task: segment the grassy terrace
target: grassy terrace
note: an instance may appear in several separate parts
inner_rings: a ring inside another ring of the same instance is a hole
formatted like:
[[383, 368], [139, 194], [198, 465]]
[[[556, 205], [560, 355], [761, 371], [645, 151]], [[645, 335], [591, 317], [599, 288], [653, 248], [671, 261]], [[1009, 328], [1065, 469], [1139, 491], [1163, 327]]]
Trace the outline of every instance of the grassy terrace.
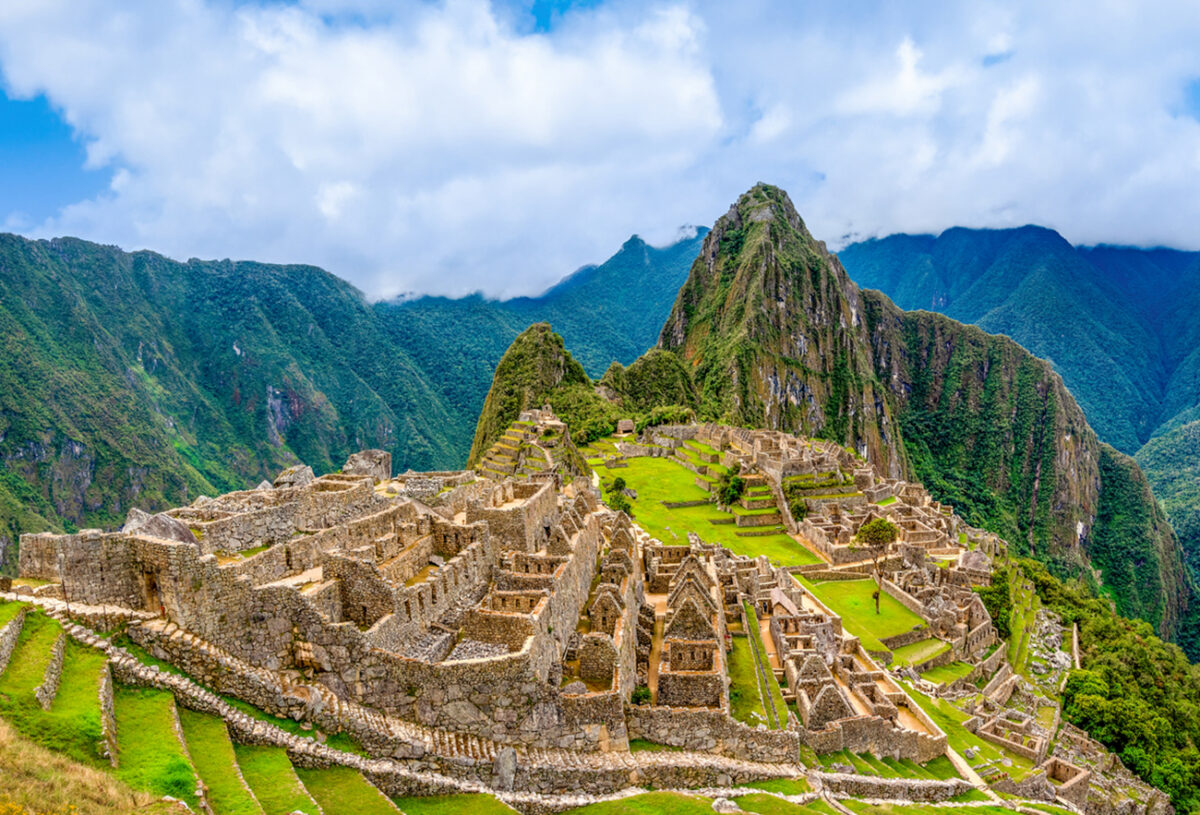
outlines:
[[730, 681], [730, 699], [731, 713], [734, 719], [753, 726], [761, 724], [769, 726], [760, 690], [753, 652], [745, 635], [734, 635], [732, 639], [732, 649], [728, 655], [728, 670]]
[[896, 664], [905, 665], [917, 665], [949, 650], [952, 646], [944, 641], [934, 638], [929, 638], [893, 650], [893, 659]]
[[668, 510], [662, 502], [680, 502], [709, 500], [710, 494], [695, 484], [696, 474], [671, 459], [663, 458], [633, 458], [628, 460], [629, 466], [610, 470], [601, 466], [597, 470], [606, 486], [617, 476], [624, 478], [628, 487], [637, 493], [637, 499], [631, 501], [636, 521], [647, 533], [667, 544], [686, 545], [688, 531], [695, 531], [704, 541], [722, 545], [736, 553], [753, 557], [764, 554], [781, 565], [799, 565], [821, 562], [817, 555], [783, 532], [764, 536], [740, 537], [736, 533], [740, 529], [731, 523], [713, 524], [712, 520], [733, 520], [732, 514], [719, 511], [714, 504]]
[[287, 815], [294, 812], [300, 812], [306, 815], [318, 815], [319, 810], [297, 777], [285, 750], [279, 747], [239, 745], [234, 748], [239, 768], [266, 815]]
[[235, 754], [224, 721], [217, 717], [180, 708], [178, 712], [190, 756], [202, 780], [208, 788], [208, 800], [214, 811], [223, 815], [256, 815], [261, 809], [242, 783], [238, 776]]
[[871, 651], [887, 651], [879, 639], [898, 635], [925, 624], [921, 618], [886, 593], [881, 593], [878, 615], [875, 610], [875, 602], [872, 596], [876, 586], [873, 579], [842, 581], [811, 581], [799, 575], [794, 575], [803, 587], [811, 592], [835, 613], [841, 616], [845, 629], [860, 640], [864, 648]]
[[0, 714], [24, 736], [71, 759], [93, 766], [100, 766], [101, 760], [96, 746], [101, 734], [98, 688], [105, 657], [100, 652], [67, 642], [59, 691], [49, 711], [43, 710], [34, 695], [35, 688], [41, 684], [55, 642], [61, 630], [59, 624], [39, 612], [27, 616], [24, 628], [5, 672], [0, 678]]
[[358, 771], [348, 767], [336, 766], [325, 769], [312, 769], [296, 768], [296, 772], [311, 796], [320, 806], [325, 815], [396, 815], [399, 811], [381, 792], [364, 779]]
[[174, 727], [174, 700], [170, 693], [154, 690], [140, 690], [119, 686], [113, 691], [118, 743], [120, 747], [120, 765], [115, 773], [133, 787], [181, 799], [195, 810], [198, 806], [195, 791], [196, 781], [193, 766], [184, 754]]
[[1036, 613], [1040, 607], [1040, 600], [1036, 595], [1032, 583], [1021, 579], [1012, 586], [1013, 608], [1010, 620], [1010, 638], [1008, 642], [1008, 659], [1015, 673], [1027, 674], [1029, 657], [1029, 644], [1035, 628]]
[[974, 667], [968, 663], [960, 661], [956, 661], [922, 672], [921, 677], [936, 684], [948, 683], [967, 676]]

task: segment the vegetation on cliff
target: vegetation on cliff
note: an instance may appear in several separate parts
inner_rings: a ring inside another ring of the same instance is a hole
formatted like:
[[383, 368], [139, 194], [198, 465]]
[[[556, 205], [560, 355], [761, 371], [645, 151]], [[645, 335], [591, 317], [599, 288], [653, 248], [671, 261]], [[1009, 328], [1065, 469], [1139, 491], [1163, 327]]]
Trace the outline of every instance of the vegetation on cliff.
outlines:
[[904, 312], [877, 292], [860, 292], [835, 257], [810, 235], [783, 191], [761, 183], [747, 193], [712, 228], [660, 336], [660, 347], [675, 352], [694, 375], [701, 418], [823, 436], [857, 450], [889, 472], [923, 482], [937, 498], [955, 506], [969, 522], [1004, 535], [1019, 553], [1032, 554], [1059, 574], [1091, 576], [1092, 557], [1121, 612], [1148, 620], [1172, 637], [1194, 589], [1180, 562], [1179, 545], [1132, 462], [1105, 451], [1055, 370], [1013, 342], [930, 312]]

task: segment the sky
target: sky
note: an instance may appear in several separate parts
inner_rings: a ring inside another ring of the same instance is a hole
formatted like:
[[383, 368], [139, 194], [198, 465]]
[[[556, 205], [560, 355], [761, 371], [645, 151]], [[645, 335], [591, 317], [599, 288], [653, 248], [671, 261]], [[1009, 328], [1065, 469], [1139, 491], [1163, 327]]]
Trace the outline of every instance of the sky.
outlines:
[[710, 224], [758, 180], [786, 188], [813, 233], [836, 249], [850, 241], [899, 232], [938, 232], [951, 226], [1004, 227], [1035, 223], [1055, 228], [1074, 244], [1111, 243], [1200, 249], [1200, 17], [1192, 1], [1055, 0], [878, 2], [543, 0], [408, 2], [401, 0], [124, 0], [3, 0], [0, 11], [0, 229], [37, 237], [67, 235], [179, 257], [228, 258], [319, 265], [352, 282], [372, 298], [421, 293], [506, 297], [540, 292], [580, 265], [605, 260], [634, 232], [656, 245], [670, 242], [684, 225]]

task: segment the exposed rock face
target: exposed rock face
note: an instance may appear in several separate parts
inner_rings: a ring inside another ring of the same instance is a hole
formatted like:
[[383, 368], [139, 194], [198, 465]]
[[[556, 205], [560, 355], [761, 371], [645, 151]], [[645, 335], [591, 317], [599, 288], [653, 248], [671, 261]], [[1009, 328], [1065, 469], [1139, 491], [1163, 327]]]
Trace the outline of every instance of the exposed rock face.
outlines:
[[276, 478], [272, 485], [276, 488], [305, 486], [315, 480], [315, 474], [311, 467], [306, 465], [297, 465], [283, 470]]
[[152, 515], [139, 509], [135, 508], [130, 510], [121, 532], [130, 533], [136, 533], [184, 543], [197, 544], [197, 540], [189, 527], [181, 521], [164, 513]]
[[357, 452], [350, 456], [343, 467], [343, 473], [353, 475], [369, 475], [377, 482], [390, 478], [392, 474], [392, 459], [391, 454], [383, 450], [374, 449]]

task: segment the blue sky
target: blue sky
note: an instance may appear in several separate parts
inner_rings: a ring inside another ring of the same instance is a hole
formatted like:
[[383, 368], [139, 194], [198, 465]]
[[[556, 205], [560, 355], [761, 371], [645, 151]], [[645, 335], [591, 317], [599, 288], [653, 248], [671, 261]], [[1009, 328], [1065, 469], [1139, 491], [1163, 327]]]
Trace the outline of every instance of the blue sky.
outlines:
[[1075, 241], [1200, 248], [1200, 51], [1200, 19], [1189, 2], [986, 0], [967, 3], [654, 0], [308, 0], [241, 2], [234, 0], [4, 0], [0, 19], [0, 228], [33, 236], [72, 235], [178, 257], [232, 257], [321, 264], [377, 297], [413, 292], [507, 296], [537, 292], [580, 265], [605, 259], [633, 232], [664, 243], [685, 223], [710, 224], [743, 191], [761, 179], [787, 188], [813, 233], [836, 248], [851, 240], [896, 232], [936, 232], [953, 225], [1000, 227], [1039, 222]]

